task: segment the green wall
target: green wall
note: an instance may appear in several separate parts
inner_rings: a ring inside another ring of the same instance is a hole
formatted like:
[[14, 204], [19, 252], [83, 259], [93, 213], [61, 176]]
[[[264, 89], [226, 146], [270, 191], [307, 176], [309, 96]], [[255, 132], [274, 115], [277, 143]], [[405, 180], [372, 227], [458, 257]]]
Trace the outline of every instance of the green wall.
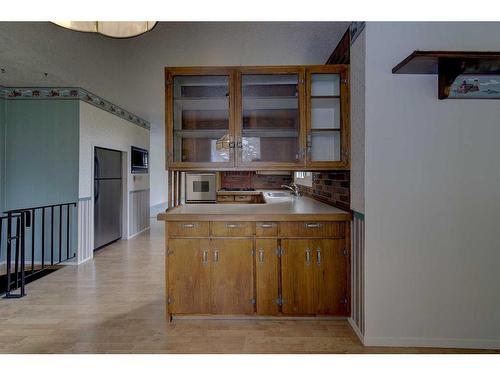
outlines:
[[[3, 183], [4, 205], [3, 210], [26, 208], [78, 201], [79, 145], [79, 102], [75, 100], [4, 100], [4, 119], [2, 123], [5, 141], [3, 153], [4, 179]], [[71, 233], [70, 256], [77, 251], [77, 207], [71, 207], [70, 224]], [[57, 263], [59, 250], [59, 211], [56, 207], [54, 211], [54, 238], [55, 259]], [[37, 263], [41, 260], [41, 237], [36, 235], [34, 250]], [[50, 210], [46, 210], [45, 239], [50, 238]], [[26, 240], [26, 260], [31, 261], [31, 237], [28, 232]], [[41, 234], [41, 209], [35, 215], [35, 232]], [[66, 253], [66, 238], [63, 234], [61, 244], [64, 257]], [[66, 208], [64, 207], [62, 224], [63, 232], [66, 225]], [[50, 243], [46, 242], [45, 262], [50, 261], [50, 253], [46, 249]], [[4, 251], [0, 258], [4, 258]]]
[[5, 138], [5, 134], [4, 129], [5, 131], [6, 100], [0, 97], [0, 214], [3, 213], [4, 203], [4, 174], [3, 176], [4, 168], [4, 163], [5, 159], [4, 150]]
[[74, 100], [8, 100], [6, 108], [5, 151], [5, 209], [13, 209], [76, 201], [78, 200], [78, 169], [79, 147], [79, 102]]

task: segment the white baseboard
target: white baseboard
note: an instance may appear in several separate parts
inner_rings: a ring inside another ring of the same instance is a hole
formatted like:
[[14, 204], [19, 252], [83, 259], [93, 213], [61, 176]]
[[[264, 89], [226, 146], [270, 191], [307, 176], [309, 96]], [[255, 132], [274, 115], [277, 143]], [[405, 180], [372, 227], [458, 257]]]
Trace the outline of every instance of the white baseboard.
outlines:
[[147, 227], [136, 233], [128, 237], [127, 240], [129, 240], [148, 230], [150, 229], [150, 226]]
[[348, 318], [348, 322], [355, 333], [362, 343], [364, 344], [365, 338], [364, 340], [364, 336], [354, 320], [350, 317]]
[[406, 347], [423, 347], [446, 348], [469, 349], [500, 349], [500, 340], [469, 339], [423, 338], [405, 337], [407, 338], [379, 337], [369, 337], [365, 336], [363, 342], [364, 346], [383, 346]]

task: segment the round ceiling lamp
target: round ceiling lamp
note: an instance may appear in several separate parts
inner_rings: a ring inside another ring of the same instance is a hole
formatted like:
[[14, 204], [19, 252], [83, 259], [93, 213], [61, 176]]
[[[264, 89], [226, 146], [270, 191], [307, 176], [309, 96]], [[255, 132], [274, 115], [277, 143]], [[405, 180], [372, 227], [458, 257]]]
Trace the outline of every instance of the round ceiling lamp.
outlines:
[[128, 38], [138, 36], [152, 30], [156, 25], [158, 21], [145, 21], [131, 22], [119, 21], [115, 22], [107, 21], [54, 21], [53, 23], [65, 28], [82, 32], [92, 32], [115, 38]]

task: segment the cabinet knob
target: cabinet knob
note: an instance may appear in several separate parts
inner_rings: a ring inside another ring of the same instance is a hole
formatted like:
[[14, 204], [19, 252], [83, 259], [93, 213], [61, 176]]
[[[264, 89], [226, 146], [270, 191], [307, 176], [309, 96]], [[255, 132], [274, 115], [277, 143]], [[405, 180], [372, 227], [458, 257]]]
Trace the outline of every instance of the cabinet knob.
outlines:
[[220, 251], [216, 250], [214, 252], [214, 262], [218, 262], [219, 260], [219, 252]]
[[202, 262], [203, 264], [207, 264], [208, 262], [208, 250], [203, 250], [202, 257]]

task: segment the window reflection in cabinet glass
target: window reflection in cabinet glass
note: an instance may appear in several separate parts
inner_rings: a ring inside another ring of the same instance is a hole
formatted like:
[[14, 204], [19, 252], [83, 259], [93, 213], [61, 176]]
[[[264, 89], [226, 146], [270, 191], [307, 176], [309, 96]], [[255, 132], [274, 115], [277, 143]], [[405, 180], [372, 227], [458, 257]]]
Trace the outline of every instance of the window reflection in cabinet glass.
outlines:
[[173, 104], [174, 162], [228, 162], [231, 158], [226, 144], [219, 141], [229, 134], [229, 76], [175, 76], [173, 80]]
[[311, 138], [311, 161], [340, 161], [340, 131], [331, 130], [333, 131], [327, 130], [329, 131], [312, 131]]
[[242, 145], [241, 158], [243, 163], [258, 162], [295, 162], [300, 158], [299, 119], [298, 74], [242, 74]]
[[312, 74], [311, 81], [311, 96], [340, 96], [340, 76], [337, 74]]

